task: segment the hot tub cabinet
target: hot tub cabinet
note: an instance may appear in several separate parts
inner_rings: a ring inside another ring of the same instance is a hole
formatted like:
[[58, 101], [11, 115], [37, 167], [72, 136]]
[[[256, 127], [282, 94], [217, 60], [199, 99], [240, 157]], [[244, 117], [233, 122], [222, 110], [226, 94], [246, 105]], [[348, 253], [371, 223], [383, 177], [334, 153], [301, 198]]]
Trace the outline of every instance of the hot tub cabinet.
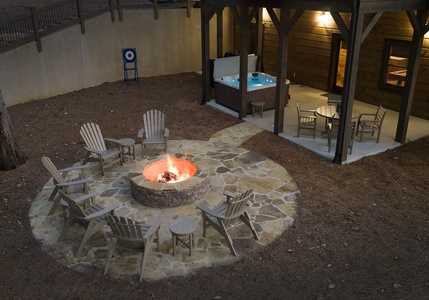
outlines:
[[[247, 97], [247, 114], [253, 113], [250, 103], [254, 101], [261, 101], [265, 102], [264, 110], [275, 109], [276, 79], [276, 78], [263, 73], [257, 73], [259, 78], [259, 76], [269, 78], [265, 80], [269, 81], [271, 77], [274, 81], [270, 83], [260, 84], [253, 85], [252, 79], [255, 79], [251, 74], [256, 75], [255, 72], [249, 73]], [[225, 76], [227, 77], [215, 78], [215, 99], [217, 103], [238, 112], [240, 107], [239, 96], [239, 83], [238, 76]], [[289, 81], [287, 81], [285, 95], [286, 93], [285, 105], [287, 105], [289, 98]]]

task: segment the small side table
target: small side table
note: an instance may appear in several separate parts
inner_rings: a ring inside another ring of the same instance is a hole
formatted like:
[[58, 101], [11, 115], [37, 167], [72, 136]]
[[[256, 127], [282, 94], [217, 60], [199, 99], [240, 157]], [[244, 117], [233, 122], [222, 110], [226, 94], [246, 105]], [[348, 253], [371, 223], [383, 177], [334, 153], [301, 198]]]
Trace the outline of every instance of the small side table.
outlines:
[[122, 155], [122, 163], [123, 163], [125, 159], [125, 155], [133, 156], [133, 160], [135, 160], [135, 140], [131, 138], [122, 138], [124, 139], [119, 139], [121, 153]]
[[262, 119], [263, 113], [265, 102], [261, 101], [253, 101], [252, 103], [251, 101], [252, 111], [252, 115], [253, 119], [255, 114], [260, 114]]
[[[187, 218], [180, 218], [171, 222], [169, 226], [170, 231], [172, 234], [173, 256], [176, 254], [176, 246], [181, 242], [189, 248], [189, 255], [192, 256], [193, 240], [193, 234], [197, 226], [196, 222], [191, 219]], [[188, 237], [188, 242], [180, 238], [182, 237]]]

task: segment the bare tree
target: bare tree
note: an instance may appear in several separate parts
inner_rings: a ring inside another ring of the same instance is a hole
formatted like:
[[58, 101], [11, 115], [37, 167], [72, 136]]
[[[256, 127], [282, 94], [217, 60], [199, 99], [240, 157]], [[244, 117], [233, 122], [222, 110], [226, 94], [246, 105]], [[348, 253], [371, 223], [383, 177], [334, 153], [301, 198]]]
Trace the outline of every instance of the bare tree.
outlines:
[[8, 113], [7, 108], [4, 102], [1, 91], [0, 92], [0, 170], [4, 171], [14, 169], [20, 165], [26, 162], [25, 158], [21, 153], [15, 141], [13, 131], [13, 127]]

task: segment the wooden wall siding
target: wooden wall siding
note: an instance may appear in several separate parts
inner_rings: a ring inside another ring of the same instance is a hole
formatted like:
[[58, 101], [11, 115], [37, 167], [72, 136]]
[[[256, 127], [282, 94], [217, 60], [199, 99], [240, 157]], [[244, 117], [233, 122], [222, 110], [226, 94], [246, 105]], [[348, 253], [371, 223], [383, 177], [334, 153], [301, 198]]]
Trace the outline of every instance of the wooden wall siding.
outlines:
[[[287, 78], [292, 79], [295, 72], [297, 83], [326, 91], [327, 90], [331, 43], [333, 33], [340, 33], [333, 20], [325, 25], [318, 22], [317, 18], [321, 11], [305, 11], [293, 27], [289, 36], [289, 44]], [[405, 11], [398, 12], [388, 12], [384, 13], [365, 40], [362, 45], [359, 63], [359, 68], [355, 94], [355, 98], [361, 101], [376, 105], [380, 104], [389, 109], [399, 111], [401, 99], [400, 93], [378, 88], [378, 85], [384, 38], [407, 40], [411, 41], [413, 30]], [[411, 113], [412, 115], [429, 119], [429, 38], [425, 38], [423, 46]], [[278, 34], [272, 22], [265, 20], [262, 56], [264, 71], [269, 74], [276, 75], [277, 51]], [[239, 31], [236, 30], [236, 38], [235, 49], [239, 49], [239, 43], [238, 39]], [[344, 21], [349, 19], [347, 14], [342, 14]], [[365, 18], [370, 18], [369, 13]]]

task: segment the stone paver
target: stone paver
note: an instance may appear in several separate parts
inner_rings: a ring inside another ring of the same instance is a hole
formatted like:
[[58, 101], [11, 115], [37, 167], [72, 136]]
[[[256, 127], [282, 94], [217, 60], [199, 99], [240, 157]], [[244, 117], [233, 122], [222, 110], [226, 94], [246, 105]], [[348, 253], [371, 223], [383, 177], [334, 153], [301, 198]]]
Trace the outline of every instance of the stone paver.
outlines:
[[[189, 274], [199, 268], [231, 263], [239, 259], [231, 254], [222, 236], [212, 228], [208, 228], [206, 239], [202, 235], [201, 212], [195, 207], [200, 203], [206, 203], [210, 208], [224, 200], [223, 191], [239, 192], [250, 188], [254, 188], [254, 198], [248, 210], [261, 241], [254, 240], [250, 231], [245, 225], [238, 225], [230, 231], [236, 250], [240, 254], [247, 248], [267, 246], [286, 230], [293, 222], [296, 214], [298, 189], [294, 181], [285, 169], [277, 163], [258, 154], [239, 147], [246, 140], [262, 130], [251, 123], [243, 122], [214, 134], [209, 141], [181, 140], [171, 140], [168, 144], [168, 155], [186, 155], [209, 173], [211, 185], [206, 195], [195, 203], [173, 208], [151, 208], [136, 202], [131, 195], [128, 173], [137, 164], [141, 164], [145, 159], [141, 158], [140, 146], [136, 146], [136, 161], [126, 160], [123, 166], [117, 165], [108, 169], [102, 178], [98, 164], [91, 164], [89, 176], [94, 180], [91, 188], [101, 193], [96, 202], [106, 206], [116, 201], [122, 205], [114, 212], [139, 221], [148, 222], [161, 213], [164, 219], [160, 232], [160, 252], [153, 251], [146, 263], [144, 279], [149, 280], [156, 280], [171, 276], [177, 276]], [[93, 269], [94, 267], [102, 272], [106, 259], [108, 241], [103, 233], [89, 239], [81, 257], [76, 258], [74, 254], [85, 229], [76, 225], [71, 228], [62, 242], [57, 242], [64, 224], [61, 207], [54, 215], [48, 216], [52, 203], [47, 200], [54, 187], [50, 179], [32, 203], [29, 214], [32, 229], [35, 237], [42, 245], [43, 249], [61, 264], [77, 270]], [[186, 248], [179, 247], [176, 256], [172, 255], [171, 235], [168, 226], [172, 220], [185, 217], [195, 220], [197, 227], [195, 234], [195, 245], [191, 258]], [[137, 281], [139, 267], [140, 255], [129, 251], [117, 251], [109, 270], [109, 276], [126, 278]]]

